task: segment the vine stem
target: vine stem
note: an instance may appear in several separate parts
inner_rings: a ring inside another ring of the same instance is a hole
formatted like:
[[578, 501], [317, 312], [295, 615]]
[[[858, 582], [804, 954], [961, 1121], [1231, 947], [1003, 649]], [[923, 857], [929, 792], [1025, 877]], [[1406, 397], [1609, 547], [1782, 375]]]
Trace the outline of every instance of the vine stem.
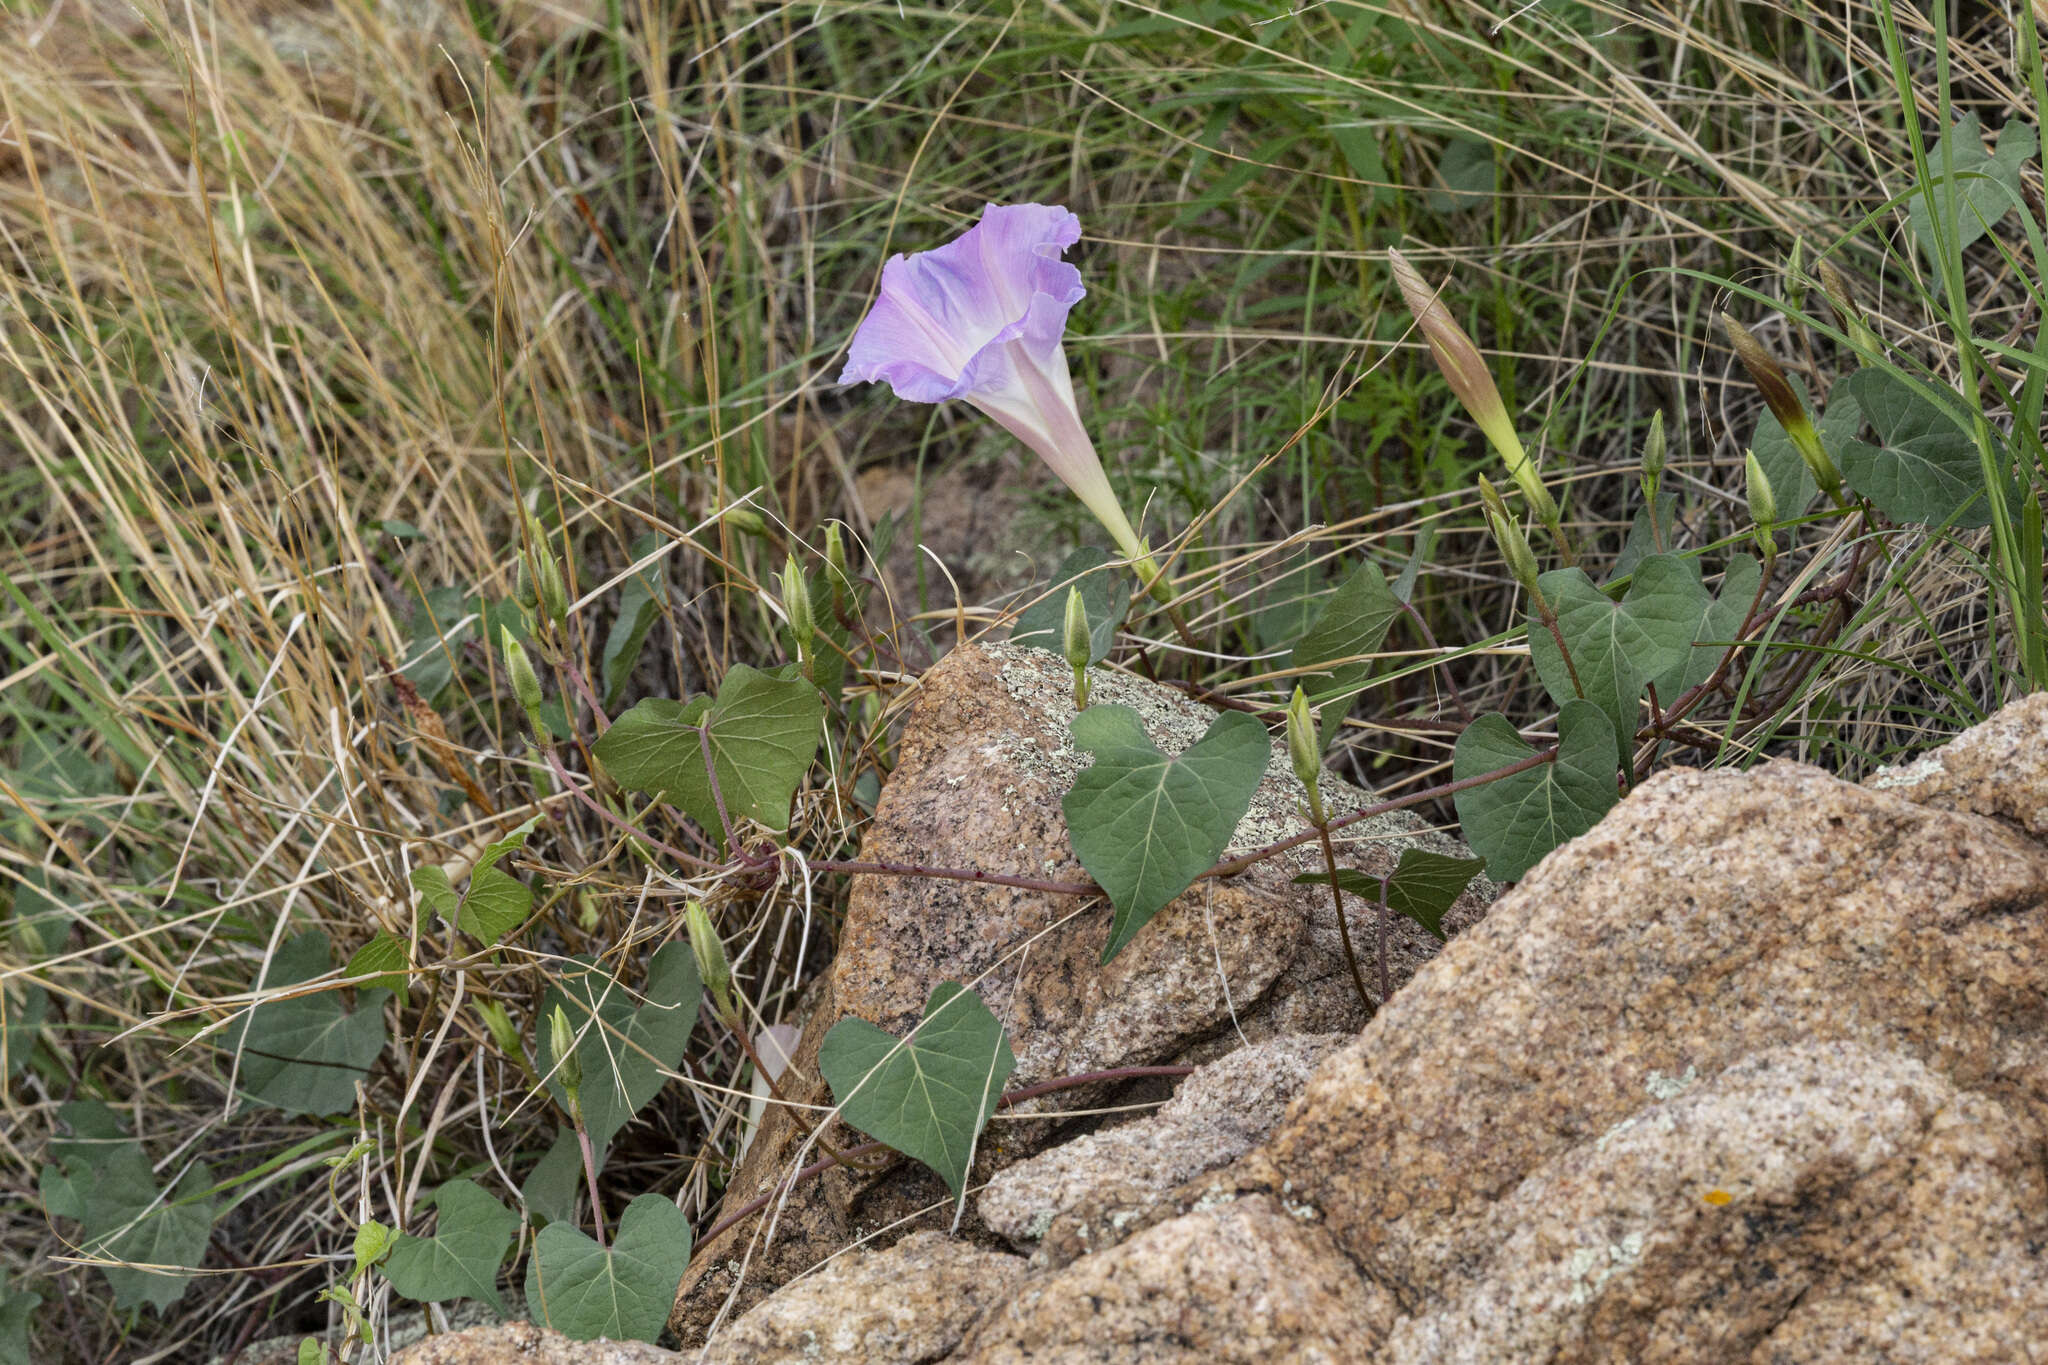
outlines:
[[[1343, 908], [1342, 892], [1338, 882], [1338, 872], [1333, 846], [1328, 833], [1328, 823], [1318, 809], [1316, 824], [1344, 952], [1347, 965], [1362, 1003], [1366, 1006], [1369, 1019], [1378, 1010], [1367, 990]], [[1381, 998], [1382, 1003], [1387, 994], [1383, 987]]]
[[[997, 1108], [1007, 1108], [1044, 1095], [1085, 1085], [1151, 1077], [1184, 1077], [1197, 1069], [1191, 1066], [1162, 1065], [1128, 1067], [1071, 1075], [1008, 1091], [997, 1099]], [[731, 1226], [759, 1211], [801, 1182], [821, 1174], [838, 1163], [831, 1157], [804, 1167], [766, 1193], [749, 1201], [719, 1220], [695, 1242], [692, 1258]], [[839, 1160], [849, 1160], [888, 1150], [885, 1143], [872, 1141], [844, 1149], [838, 1153]]]

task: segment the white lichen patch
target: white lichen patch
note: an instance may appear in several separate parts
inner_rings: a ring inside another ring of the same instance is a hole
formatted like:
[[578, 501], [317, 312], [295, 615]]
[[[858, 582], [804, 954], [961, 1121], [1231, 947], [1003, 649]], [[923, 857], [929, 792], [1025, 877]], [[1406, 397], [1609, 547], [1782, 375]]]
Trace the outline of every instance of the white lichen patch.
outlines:
[[1677, 1077], [1668, 1077], [1656, 1070], [1651, 1071], [1645, 1085], [1650, 1095], [1656, 1100], [1665, 1101], [1676, 1098], [1692, 1087], [1698, 1080], [1697, 1068], [1689, 1064], [1685, 1071]]
[[1569, 1299], [1573, 1305], [1584, 1305], [1597, 1296], [1608, 1281], [1633, 1266], [1641, 1257], [1645, 1241], [1642, 1232], [1632, 1232], [1619, 1241], [1600, 1248], [1580, 1248], [1573, 1253], [1567, 1265], [1567, 1274], [1570, 1282]]
[[1888, 765], [1882, 766], [1868, 778], [1865, 785], [1878, 789], [1899, 788], [1916, 786], [1944, 772], [1946, 767], [1938, 756], [1927, 756], [1897, 767]]

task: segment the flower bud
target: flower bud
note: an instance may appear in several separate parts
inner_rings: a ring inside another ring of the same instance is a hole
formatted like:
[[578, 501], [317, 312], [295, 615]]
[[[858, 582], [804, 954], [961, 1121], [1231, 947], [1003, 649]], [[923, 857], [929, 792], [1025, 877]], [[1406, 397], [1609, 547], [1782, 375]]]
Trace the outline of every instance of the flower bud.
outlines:
[[1393, 276], [1438, 366], [1455, 395], [1501, 457], [1509, 473], [1543, 523], [1555, 530], [1560, 519], [1557, 506], [1529, 459], [1480, 352], [1435, 293], [1399, 251], [1387, 252]]
[[1865, 321], [1850, 283], [1831, 262], [1824, 258], [1816, 264], [1823, 292], [1852, 344], [1859, 352], [1880, 353], [1881, 347], [1878, 337]]
[[809, 657], [816, 626], [808, 584], [795, 558], [792, 554], [787, 558], [780, 582], [782, 601], [796, 649], [800, 658]]
[[547, 733], [540, 717], [539, 710], [543, 700], [542, 686], [526, 652], [508, 626], [501, 626], [501, 651], [515, 695], [536, 733], [543, 736]]
[[722, 943], [702, 902], [692, 899], [686, 905], [685, 923], [687, 935], [701, 980], [722, 1013], [731, 1013], [728, 993], [731, 977], [729, 962]]
[[843, 603], [845, 594], [851, 590], [852, 579], [843, 536], [842, 524], [836, 520], [826, 524], [824, 555], [835, 604]]
[[522, 508], [528, 539], [535, 602], [549, 620], [559, 623], [565, 619], [567, 608], [567, 592], [561, 568], [553, 553], [546, 530], [539, 520], [530, 510]]
[[1646, 486], [1653, 494], [1666, 464], [1667, 447], [1662, 410], [1653, 413], [1650, 429], [1644, 443], [1641, 461]]
[[1774, 492], [1765, 471], [1753, 450], [1745, 450], [1745, 460], [1748, 512], [1759, 534], [1767, 540], [1777, 520], [1777, 506]]
[[1062, 641], [1062, 652], [1073, 673], [1075, 706], [1077, 710], [1086, 709], [1088, 693], [1087, 670], [1091, 661], [1093, 643], [1086, 607], [1077, 585], [1070, 585], [1065, 607]]
[[1485, 513], [1493, 536], [1511, 574], [1536, 603], [1541, 603], [1542, 597], [1537, 583], [1539, 571], [1537, 563], [1517, 520], [1511, 516], [1499, 494], [1484, 476], [1480, 476], [1479, 483]]
[[574, 1030], [564, 1008], [557, 1003], [549, 1017], [549, 1042], [550, 1064], [568, 1097], [572, 1112], [576, 1111], [582, 1076], [579, 1056], [576, 1051]]
[[1764, 397], [1767, 406], [1811, 470], [1819, 486], [1839, 503], [1843, 500], [1840, 475], [1825, 450], [1809, 415], [1781, 366], [1761, 342], [1728, 313], [1720, 314], [1724, 332], [1741, 364]]
[[757, 537], [765, 536], [767, 532], [767, 523], [757, 510], [745, 506], [735, 506], [727, 509], [722, 515], [721, 521], [738, 531]]
[[476, 1002], [476, 1008], [499, 1052], [508, 1059], [523, 1064], [524, 1052], [518, 1030], [505, 1006], [496, 1000], [482, 999]]
[[1286, 735], [1290, 760], [1296, 776], [1310, 793], [1312, 807], [1319, 806], [1319, 781], [1322, 766], [1321, 761], [1320, 730], [1304, 689], [1297, 684], [1288, 705]]

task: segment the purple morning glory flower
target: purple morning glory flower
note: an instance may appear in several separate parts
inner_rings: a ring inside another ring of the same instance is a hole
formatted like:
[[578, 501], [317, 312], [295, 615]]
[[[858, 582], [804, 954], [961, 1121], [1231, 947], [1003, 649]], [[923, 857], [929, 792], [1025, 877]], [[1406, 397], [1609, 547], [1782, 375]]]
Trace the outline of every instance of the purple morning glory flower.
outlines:
[[993, 418], [1039, 455], [1095, 515], [1147, 578], [1158, 572], [1114, 495], [1077, 407], [1062, 343], [1068, 312], [1085, 294], [1079, 271], [1060, 257], [1081, 236], [1077, 215], [1056, 205], [990, 205], [975, 226], [941, 248], [892, 258], [883, 266], [879, 296], [853, 337], [840, 382], [882, 381], [902, 400], [931, 403], [961, 398]]

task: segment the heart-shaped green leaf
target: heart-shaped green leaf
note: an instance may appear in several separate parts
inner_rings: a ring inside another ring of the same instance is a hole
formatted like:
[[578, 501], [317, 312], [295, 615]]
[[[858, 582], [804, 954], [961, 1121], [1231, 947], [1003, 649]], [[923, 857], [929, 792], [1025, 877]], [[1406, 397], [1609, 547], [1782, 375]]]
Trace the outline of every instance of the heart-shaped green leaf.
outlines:
[[372, 977], [366, 986], [402, 993], [407, 989], [408, 945], [406, 940], [388, 932], [381, 932], [368, 941], [352, 955], [344, 968], [344, 976], [349, 978]]
[[526, 1310], [535, 1321], [573, 1340], [609, 1339], [653, 1342], [663, 1329], [690, 1256], [692, 1233], [688, 1219], [669, 1198], [652, 1193], [639, 1196], [628, 1205], [609, 1248], [599, 1246], [592, 1238], [563, 1222], [551, 1223], [537, 1234], [525, 1277]]
[[[1554, 759], [1505, 778], [1459, 791], [1454, 798], [1466, 842], [1483, 857], [1493, 876], [1502, 881], [1516, 881], [1558, 845], [1591, 829], [1617, 800], [1617, 755], [1612, 726], [1601, 709], [1588, 702], [1570, 701], [1559, 713], [1560, 742]], [[1460, 735], [1454, 751], [1453, 776], [1459, 782], [1502, 769], [1536, 754], [1504, 717], [1496, 713], [1483, 716]]]
[[1099, 548], [1084, 546], [1067, 555], [1053, 576], [1050, 589], [1020, 614], [1009, 640], [1064, 656], [1063, 639], [1067, 594], [1070, 586], [1078, 587], [1086, 610], [1090, 634], [1090, 665], [1108, 656], [1128, 609], [1133, 579], [1128, 568], [1111, 568], [1112, 557]]
[[[1444, 939], [1442, 919], [1484, 865], [1484, 859], [1454, 857], [1410, 847], [1403, 849], [1395, 870], [1384, 880], [1388, 910], [1411, 919], [1438, 939]], [[1337, 868], [1336, 886], [1375, 907], [1381, 894], [1382, 879], [1355, 869]], [[1332, 878], [1327, 871], [1294, 877], [1295, 884], [1328, 885]]]
[[1101, 961], [1109, 962], [1148, 920], [1216, 862], [1244, 814], [1271, 758], [1271, 742], [1260, 723], [1240, 711], [1220, 714], [1202, 738], [1175, 758], [1164, 755], [1147, 737], [1135, 711], [1121, 705], [1103, 705], [1081, 711], [1070, 727], [1074, 743], [1095, 757], [1062, 801], [1076, 854], [1088, 872], [1109, 895], [1116, 912]]
[[[385, 1043], [382, 990], [362, 990], [356, 1011], [345, 1010], [338, 988], [257, 1005], [227, 1031], [227, 1046], [240, 1052], [239, 1085], [250, 1101], [298, 1114], [327, 1115], [353, 1108], [356, 1083], [365, 1076]], [[331, 967], [327, 934], [316, 930], [295, 937], [278, 950], [260, 987], [267, 992], [305, 982], [324, 974]]]
[[941, 983], [930, 995], [922, 1019], [908, 1039], [898, 1039], [864, 1020], [851, 1017], [836, 1023], [819, 1048], [819, 1066], [847, 1123], [939, 1172], [958, 1198], [963, 1189], [977, 1140], [1016, 1064], [1003, 1028], [978, 995], [951, 981]]
[[1914, 237], [1932, 259], [1936, 244], [1933, 228], [1936, 213], [1943, 228], [1944, 246], [1952, 253], [1974, 242], [2022, 201], [2022, 169], [2038, 150], [2038, 134], [2023, 118], [2009, 119], [1999, 131], [1995, 154], [1984, 151], [1980, 118], [1971, 112], [1946, 131], [1928, 155], [1928, 168], [1934, 182], [1916, 187], [1908, 206], [1908, 221]]
[[[76, 1219], [82, 1226], [76, 1242], [79, 1253], [119, 1264], [102, 1264], [100, 1269], [115, 1292], [115, 1307], [124, 1310], [148, 1303], [162, 1309], [179, 1300], [205, 1254], [216, 1207], [207, 1196], [214, 1182], [205, 1165], [196, 1163], [186, 1170], [174, 1191], [161, 1191], [151, 1164], [139, 1143], [128, 1137], [111, 1111], [96, 1101], [66, 1103], [59, 1112], [74, 1136], [50, 1143], [56, 1163], [42, 1169], [40, 1186], [46, 1208], [54, 1216]], [[166, 1270], [134, 1268], [142, 1266], [178, 1268]]]
[[441, 1185], [431, 1199], [439, 1211], [435, 1231], [428, 1237], [399, 1233], [390, 1249], [382, 1270], [395, 1289], [406, 1297], [426, 1304], [466, 1297], [486, 1302], [503, 1314], [505, 1308], [497, 1287], [497, 1273], [518, 1231], [520, 1219], [472, 1181], [460, 1178]]
[[[681, 1060], [697, 1018], [701, 981], [689, 945], [675, 940], [661, 947], [650, 960], [644, 992], [635, 994], [590, 958], [574, 958], [563, 964], [552, 987], [544, 994], [538, 1018], [546, 1022], [559, 1004], [574, 1030], [581, 1073], [579, 1098], [592, 1145], [600, 1150], [662, 1088], [664, 1070], [673, 1070]], [[558, 1077], [550, 1075], [549, 1090], [567, 1110], [567, 1096]]]
[[33, 1316], [42, 1301], [40, 1294], [10, 1287], [7, 1269], [0, 1267], [0, 1365], [32, 1365], [31, 1347], [29, 1337]]
[[[1695, 603], [1700, 609], [1699, 618], [1691, 632], [1691, 642], [1683, 658], [1652, 679], [1659, 691], [1660, 699], [1667, 706], [1685, 691], [1709, 678], [1734, 640], [1756, 598], [1762, 570], [1757, 560], [1748, 554], [1737, 554], [1727, 564], [1718, 597], [1702, 592]], [[1697, 574], [1696, 560], [1687, 562]]]
[[[1647, 681], [1685, 662], [1696, 631], [1710, 602], [1693, 566], [1673, 555], [1652, 555], [1638, 564], [1625, 598], [1615, 603], [1578, 568], [1551, 571], [1538, 578], [1539, 587], [1556, 617], [1557, 635], [1532, 614], [1528, 628], [1530, 651], [1538, 674], [1554, 700], [1562, 704], [1580, 696], [1604, 710], [1620, 746], [1627, 747], [1639, 724], [1638, 705]], [[1569, 666], [1558, 646], [1558, 635], [1569, 650]]]
[[1311, 628], [1297, 642], [1290, 659], [1290, 668], [1304, 671], [1297, 681], [1321, 709], [1320, 741], [1326, 749], [1374, 665], [1368, 657], [1379, 649], [1402, 606], [1377, 565], [1368, 560], [1334, 590]]
[[645, 699], [616, 720], [596, 744], [595, 753], [607, 772], [623, 786], [650, 793], [665, 793], [717, 838], [724, 835], [704, 758], [705, 731], [725, 810], [733, 821], [751, 820], [776, 831], [788, 828], [791, 801], [816, 752], [825, 709], [818, 691], [793, 664], [769, 673], [736, 663], [725, 675], [714, 701], [700, 696], [683, 705], [666, 699]]
[[1848, 439], [1836, 448], [1843, 473], [1850, 485], [1895, 521], [1970, 528], [1985, 526], [1990, 519], [1978, 449], [1973, 439], [1934, 403], [1917, 392], [1910, 383], [1889, 371], [1872, 367], [1859, 370], [1839, 383], [1836, 390], [1853, 398], [1879, 438], [1877, 445]]

